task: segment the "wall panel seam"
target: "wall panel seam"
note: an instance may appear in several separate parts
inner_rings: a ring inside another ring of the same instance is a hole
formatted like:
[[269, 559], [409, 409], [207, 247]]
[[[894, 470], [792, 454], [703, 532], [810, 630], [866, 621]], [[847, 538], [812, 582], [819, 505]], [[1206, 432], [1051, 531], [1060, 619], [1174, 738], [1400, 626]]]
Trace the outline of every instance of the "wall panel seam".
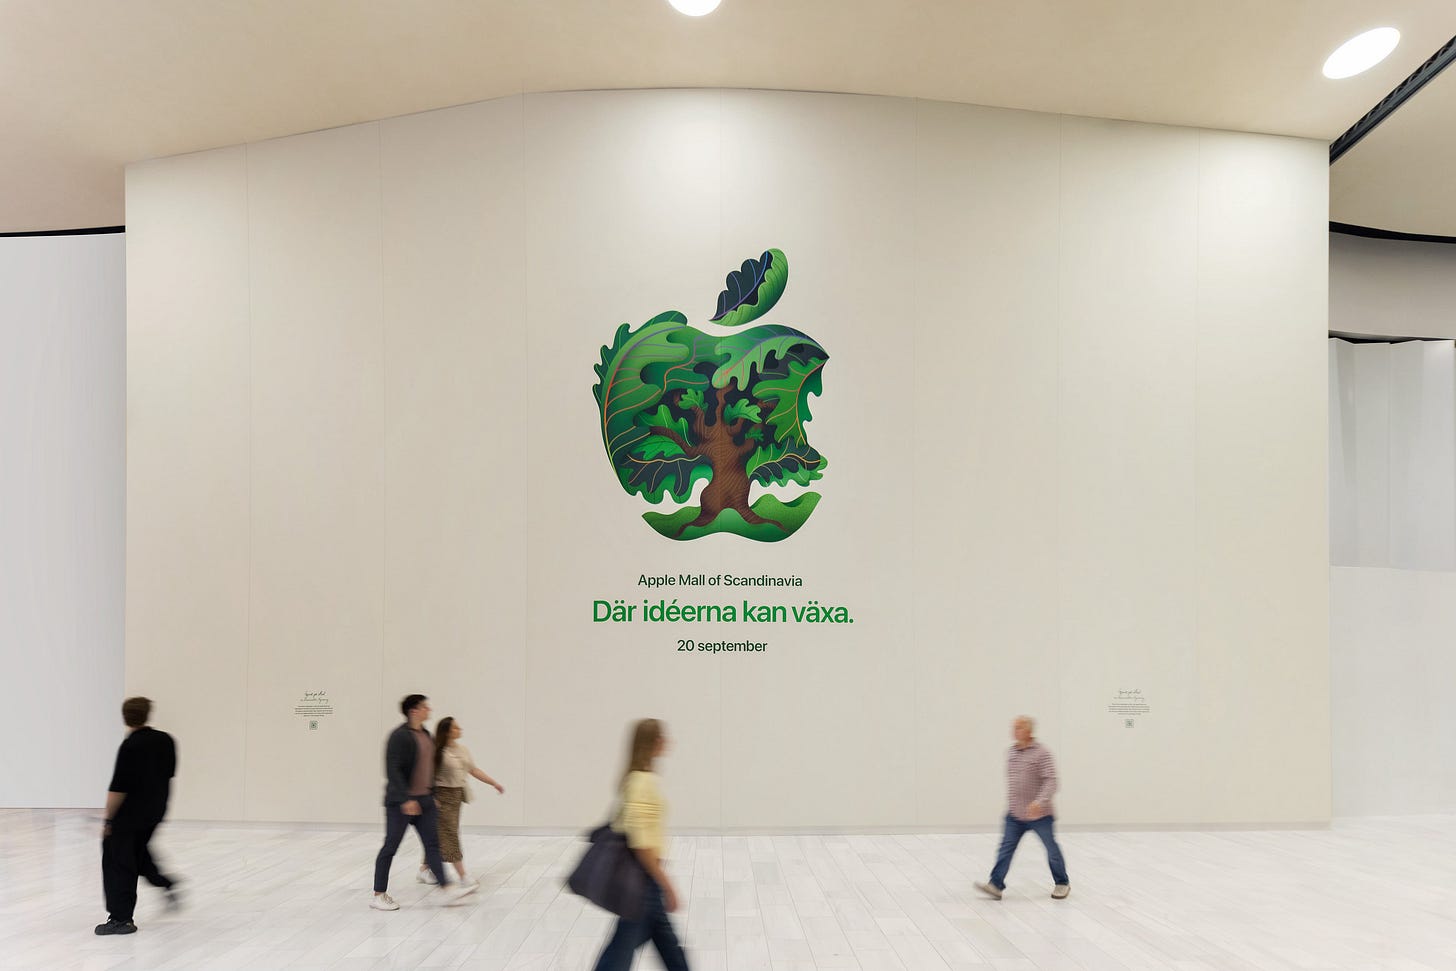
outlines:
[[[531, 692], [530, 681], [532, 646], [532, 627], [529, 616], [532, 601], [533, 549], [530, 541], [532, 489], [524, 491], [525, 516], [523, 534], [525, 542], [524, 601], [527, 613], [520, 642], [522, 654], [522, 721], [520, 727], [522, 761], [521, 800], [522, 822], [530, 819], [529, 761]], [[531, 293], [530, 259], [531, 247], [531, 224], [530, 183], [528, 175], [528, 95], [523, 91], [519, 96], [520, 104], [518, 138], [520, 166], [518, 176], [521, 189], [522, 263], [521, 314], [525, 323], [522, 360], [526, 375], [530, 375], [531, 329], [530, 297]], [[532, 468], [532, 434], [525, 435], [525, 467], [530, 475]], [[525, 394], [529, 404], [530, 386], [527, 381]]]
[[[1205, 131], [1197, 134], [1197, 155], [1195, 193], [1194, 246], [1194, 330], [1192, 342], [1192, 431], [1193, 483], [1190, 497], [1193, 529], [1193, 541], [1191, 601], [1191, 658], [1193, 679], [1189, 696], [1201, 700], [1202, 691], [1201, 668], [1201, 654], [1203, 643], [1200, 608], [1203, 570], [1204, 537], [1200, 515], [1199, 488], [1201, 409], [1201, 373], [1199, 365], [1199, 350], [1204, 327], [1207, 323], [1204, 312], [1203, 289], [1204, 279], [1202, 258], [1203, 218], [1203, 199], [1205, 174]], [[1199, 723], [1204, 722], [1201, 702], [1199, 708]], [[1199, 732], [1200, 744], [1204, 744], [1205, 733]], [[1202, 783], [1207, 786], [1208, 780], [1205, 776]]]
[[247, 336], [247, 470], [248, 478], [247, 521], [247, 595], [246, 626], [244, 643], [243, 686], [244, 705], [242, 722], [243, 744], [241, 799], [247, 818], [253, 818], [248, 808], [248, 757], [250, 694], [252, 677], [253, 641], [254, 501], [254, 445], [255, 439], [254, 416], [254, 331], [253, 308], [251, 176], [250, 145], [243, 144], [244, 230], [244, 275], [246, 290], [245, 325]]
[[386, 287], [385, 220], [383, 156], [383, 122], [375, 122], [377, 193], [378, 284], [379, 332], [381, 359], [381, 438], [380, 457], [381, 513], [379, 577], [380, 628], [379, 653], [379, 703], [383, 710], [388, 710], [385, 695], [385, 670], [388, 634], [387, 618], [388, 608], [389, 467], [388, 454], [390, 413], [389, 408], [389, 369]]

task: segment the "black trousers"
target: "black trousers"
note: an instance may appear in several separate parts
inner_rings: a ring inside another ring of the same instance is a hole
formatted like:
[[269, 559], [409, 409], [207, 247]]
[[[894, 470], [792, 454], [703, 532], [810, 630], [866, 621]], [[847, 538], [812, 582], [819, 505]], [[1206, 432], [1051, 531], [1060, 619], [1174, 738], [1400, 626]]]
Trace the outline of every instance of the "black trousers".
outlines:
[[411, 798], [418, 802], [421, 812], [414, 816], [405, 816], [399, 803], [385, 806], [386, 824], [385, 840], [376, 858], [374, 884], [375, 893], [387, 892], [391, 864], [408, 827], [412, 825], [416, 828], [423, 846], [425, 861], [437, 880], [438, 885], [445, 886], [447, 879], [443, 868], [438, 837], [438, 811], [432, 793]]
[[128, 921], [133, 919], [137, 896], [137, 877], [145, 878], [152, 886], [165, 889], [173, 886], [173, 881], [160, 872], [150, 853], [148, 844], [160, 822], [157, 820], [112, 827], [112, 832], [102, 840], [102, 873], [106, 906], [111, 920]]

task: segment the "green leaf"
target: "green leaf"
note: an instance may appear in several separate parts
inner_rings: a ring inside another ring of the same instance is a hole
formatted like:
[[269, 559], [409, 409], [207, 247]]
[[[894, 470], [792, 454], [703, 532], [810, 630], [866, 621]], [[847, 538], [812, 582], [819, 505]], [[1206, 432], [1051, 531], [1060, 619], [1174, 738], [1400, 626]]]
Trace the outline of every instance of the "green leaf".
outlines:
[[752, 403], [747, 399], [741, 399], [728, 405], [724, 413], [724, 420], [730, 422], [735, 421], [740, 418], [745, 418], [752, 423], [756, 424], [762, 421], [760, 406]]
[[665, 494], [670, 495], [674, 501], [684, 502], [690, 499], [695, 481], [710, 479], [712, 472], [711, 465], [704, 459], [695, 459], [682, 455], [651, 456], [629, 453], [617, 468], [618, 479], [628, 493], [639, 493], [652, 502], [660, 502]]
[[676, 432], [684, 441], [689, 440], [689, 423], [686, 418], [674, 418], [668, 406], [664, 404], [659, 406], [656, 412], [652, 414], [642, 413], [637, 416], [637, 424], [648, 432], [648, 436], [640, 441], [631, 451], [631, 457], [635, 459], [654, 459], [666, 457], [686, 456], [685, 450], [672, 439], [653, 430], [663, 428]]
[[626, 323], [620, 326], [611, 345], [602, 347], [600, 364], [594, 367], [599, 380], [592, 390], [599, 406], [603, 444], [625, 490], [659, 503], [666, 492], [679, 502], [690, 497], [694, 481], [712, 476], [708, 463], [681, 454], [643, 454], [642, 447], [651, 434], [643, 424], [644, 412], [657, 406], [674, 381], [706, 385], [706, 380], [691, 369], [699, 362], [694, 348], [712, 349], [707, 341], [689, 335], [685, 316], [673, 310], [652, 318], [634, 332]]
[[716, 388], [726, 388], [736, 384], [740, 390], [748, 391], [755, 372], [763, 373], [772, 354], [780, 364], [794, 354], [801, 357], [816, 357], [827, 360], [828, 355], [816, 341], [799, 331], [783, 325], [762, 325], [748, 330], [725, 336], [718, 341], [717, 350], [727, 358], [712, 375], [712, 385]]
[[786, 288], [788, 276], [788, 262], [784, 253], [777, 249], [769, 249], [757, 260], [746, 260], [740, 270], [731, 272], [725, 280], [726, 288], [719, 296], [717, 312], [712, 319], [727, 327], [742, 326], [766, 314], [776, 303]]
[[592, 388], [600, 409], [603, 439], [609, 454], [617, 450], [621, 435], [635, 428], [634, 416], [637, 412], [656, 403], [664, 393], [660, 384], [643, 383], [642, 370], [653, 363], [685, 363], [691, 356], [690, 349], [669, 339], [674, 332], [686, 327], [686, 317], [679, 312], [671, 311], [652, 318], [635, 332], [630, 332], [628, 323], [619, 327], [612, 346], [602, 348], [602, 362], [594, 368], [600, 381]]
[[646, 363], [641, 376], [644, 383], [661, 388], [665, 395], [673, 391], [689, 391], [706, 392], [712, 368], [726, 360], [726, 356], [717, 350], [718, 338], [691, 327], [681, 327], [666, 335], [665, 340], [686, 348], [686, 356], [678, 360], [657, 360]]
[[787, 446], [781, 443], [758, 448], [747, 462], [746, 470], [751, 480], [767, 485], [782, 485], [792, 483], [806, 485], [821, 478], [828, 461], [812, 447], [807, 445]]
[[762, 428], [756, 426], [749, 429], [749, 430], [746, 434], [746, 438], [761, 442], [764, 440], [764, 432]]
[[633, 451], [633, 457], [641, 459], [653, 459], [663, 457], [673, 457], [685, 455], [681, 447], [671, 439], [654, 434], [643, 440]]
[[689, 409], [694, 408], [703, 409], [706, 407], [704, 394], [702, 389], [697, 388], [691, 388], [684, 392], [680, 400], [681, 407]]
[[664, 427], [675, 431], [681, 436], [686, 439], [689, 433], [689, 424], [686, 418], [674, 418], [668, 406], [664, 404], [659, 406], [655, 413], [649, 414], [644, 412], [638, 415], [636, 419], [637, 424], [650, 432], [655, 427]]
[[760, 380], [752, 392], [761, 400], [770, 400], [775, 404], [766, 422], [773, 428], [775, 441], [795, 446], [807, 446], [807, 436], [803, 426], [812, 419], [808, 397], [822, 392], [822, 369], [826, 360], [812, 359], [806, 362], [794, 360], [789, 361], [785, 372]]

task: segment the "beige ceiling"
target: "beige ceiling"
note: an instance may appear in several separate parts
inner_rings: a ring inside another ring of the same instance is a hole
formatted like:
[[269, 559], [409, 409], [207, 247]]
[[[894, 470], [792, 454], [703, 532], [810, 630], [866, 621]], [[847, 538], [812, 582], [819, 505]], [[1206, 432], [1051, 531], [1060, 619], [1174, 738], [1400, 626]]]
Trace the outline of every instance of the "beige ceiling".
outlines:
[[[1334, 138], [1456, 32], [1456, 1], [1442, 0], [730, 0], [706, 19], [686, 19], [658, 0], [0, 0], [0, 232], [123, 223], [122, 166], [130, 161], [272, 137], [528, 91], [685, 86], [784, 88], [901, 95], [1145, 121]], [[1357, 78], [1331, 83], [1318, 70], [1329, 50], [1360, 30], [1383, 24], [1399, 27], [1405, 38], [1388, 62]]]
[[1456, 68], [1449, 68], [1341, 157], [1331, 170], [1331, 220], [1404, 233], [1456, 236]]

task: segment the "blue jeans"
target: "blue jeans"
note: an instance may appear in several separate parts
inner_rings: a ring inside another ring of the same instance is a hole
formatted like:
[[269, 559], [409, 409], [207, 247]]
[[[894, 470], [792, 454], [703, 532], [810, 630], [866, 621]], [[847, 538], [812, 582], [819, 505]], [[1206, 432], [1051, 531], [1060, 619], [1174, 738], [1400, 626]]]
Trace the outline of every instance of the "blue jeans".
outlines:
[[1051, 872], [1055, 885], [1069, 885], [1063, 857], [1054, 837], [1054, 816], [1044, 816], [1035, 820], [1020, 820], [1009, 814], [1005, 817], [1005, 829], [995, 865], [989, 880], [990, 884], [999, 889], [1004, 889], [1004, 882], [1014, 853], [1023, 835], [1029, 830], [1035, 832], [1045, 846]]
[[688, 971], [687, 960], [667, 914], [661, 888], [649, 878], [646, 893], [646, 909], [640, 921], [630, 921], [619, 918], [614, 934], [602, 952], [595, 966], [595, 971], [629, 971], [636, 950], [648, 941], [652, 941], [667, 971]]

